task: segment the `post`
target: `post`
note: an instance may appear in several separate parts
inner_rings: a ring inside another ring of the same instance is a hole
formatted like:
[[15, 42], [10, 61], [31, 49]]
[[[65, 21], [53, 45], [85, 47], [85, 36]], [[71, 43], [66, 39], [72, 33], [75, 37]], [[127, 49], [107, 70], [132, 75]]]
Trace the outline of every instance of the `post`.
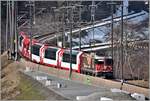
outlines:
[[8, 23], [9, 29], [9, 35], [10, 43], [9, 41], [10, 48], [8, 52], [9, 57], [11, 60], [12, 56], [11, 58], [12, 45], [12, 39], [11, 34], [12, 36], [11, 23], [12, 19], [11, 18], [11, 3], [12, 2], [8, 1], [8, 10], [9, 8], [8, 13], [9, 17], [8, 15], [9, 22], [8, 20], [9, 25]]
[[[113, 42], [114, 44], [113, 39], [113, 26], [114, 18], [113, 17], [114, 5], [115, 5], [117, 4], [112, 1], [111, 3], [108, 3], [108, 5], [111, 5], [111, 52], [112, 60], [114, 60], [114, 53]], [[112, 71], [114, 72], [114, 68], [113, 67], [114, 67], [112, 62], [112, 68], [113, 70]]]
[[[90, 40], [90, 48], [93, 42], [93, 44], [95, 44], [94, 39], [94, 27], [95, 15], [95, 8], [98, 6], [95, 5], [95, 1], [93, 0], [92, 3], [92, 5], [90, 5], [91, 11], [91, 18], [92, 26], [93, 38], [92, 37], [93, 41], [92, 43]], [[91, 49], [92, 49], [92, 48], [91, 47]]]
[[[111, 5], [111, 44], [112, 42], [111, 47], [112, 61], [114, 58], [112, 57], [114, 57], [113, 44], [113, 21], [114, 23], [113, 18], [114, 5]], [[112, 69], [113, 67], [113, 62], [112, 64]]]
[[18, 25], [17, 20], [18, 8], [18, 4], [19, 3], [15, 2], [15, 62], [18, 58], [18, 29], [17, 31]]
[[70, 9], [70, 68], [69, 79], [71, 79], [72, 71], [72, 31], [73, 17], [73, 6], [71, 6]]
[[[52, 7], [53, 14], [54, 20], [54, 30], [56, 30], [56, 22], [55, 11], [56, 7]], [[56, 41], [56, 47], [57, 45], [57, 33], [58, 35], [57, 31], [55, 31], [56, 33], [56, 39], [55, 43]]]
[[11, 24], [12, 29], [11, 27], [12, 33], [12, 37], [11, 35], [12, 39], [12, 53], [11, 51], [12, 59], [16, 58], [15, 57], [15, 46], [14, 33], [14, 27], [15, 29], [14, 24], [15, 24], [14, 21], [14, 1], [12, 1], [12, 10], [11, 15], [12, 13], [11, 17], [12, 15], [12, 24], [11, 22], [12, 26]]
[[10, 19], [10, 40], [11, 38], [10, 45], [10, 56], [12, 60], [12, 56], [13, 46], [13, 33], [12, 29], [13, 31], [12, 26], [12, 3], [13, 2], [9, 1], [9, 13], [10, 17], [9, 15]]
[[64, 17], [65, 11], [63, 6], [62, 11], [62, 48], [64, 48], [65, 42], [64, 44], [65, 40], [65, 35], [64, 32], [65, 34], [64, 23], [65, 15]]
[[29, 28], [30, 32], [30, 58], [32, 61], [32, 22], [33, 24], [32, 20], [32, 16], [33, 18], [32, 13], [32, 4], [30, 0], [29, 2], [29, 11], [30, 21], [29, 25], [30, 23], [30, 30]]
[[[95, 27], [94, 29], [95, 16], [95, 8], [98, 6], [95, 5], [95, 1], [93, 0], [92, 3], [93, 4], [89, 6], [91, 6], [91, 18], [92, 26], [93, 38], [92, 42], [89, 42], [91, 43], [90, 46], [90, 48], [93, 42], [93, 45], [95, 45], [94, 34], [96, 33], [94, 31]], [[91, 63], [91, 67], [94, 66], [95, 69], [95, 51], [94, 53], [93, 51], [94, 54], [92, 54], [92, 57], [94, 61], [92, 63], [94, 64], [92, 65]], [[92, 48], [91, 49], [92, 51]]]
[[35, 12], [36, 14], [35, 9], [36, 9], [35, 6], [35, 0], [33, 3], [33, 11], [34, 15], [33, 13], [34, 18], [33, 22], [34, 26], [36, 23], [36, 19]]
[[[122, 1], [122, 5], [121, 16], [121, 62], [122, 74], [122, 80], [124, 80], [123, 73], [123, 66], [124, 64], [123, 59], [124, 61], [123, 56], [123, 3]], [[122, 84], [123, 86], [123, 83]], [[122, 87], [121, 88], [122, 90]]]
[[79, 16], [80, 16], [79, 18], [80, 24], [80, 25], [79, 38], [79, 49], [81, 52], [81, 8], [80, 9], [79, 13], [80, 12]]
[[95, 44], [94, 39], [94, 27], [95, 15], [95, 8], [96, 6], [94, 1], [92, 1], [91, 14], [92, 27], [93, 26], [92, 28], [93, 32], [93, 44]]
[[124, 60], [123, 57], [123, 3], [122, 1], [121, 10], [121, 47], [120, 45], [121, 49], [120, 52], [121, 50], [121, 74], [122, 72], [121, 77], [121, 85], [120, 89], [122, 90], [123, 83], [124, 83], [123, 70], [123, 63], [124, 65], [123, 60]]
[[75, 6], [79, 7], [79, 28], [80, 26], [79, 35], [79, 51], [81, 51], [81, 19], [82, 15], [81, 17], [82, 11], [82, 9], [83, 5], [77, 5]]
[[8, 22], [9, 20], [8, 15], [9, 13], [8, 12], [9, 8], [8, 10], [8, 5], [9, 1], [7, 1], [7, 5], [6, 16], [6, 49], [8, 52]]

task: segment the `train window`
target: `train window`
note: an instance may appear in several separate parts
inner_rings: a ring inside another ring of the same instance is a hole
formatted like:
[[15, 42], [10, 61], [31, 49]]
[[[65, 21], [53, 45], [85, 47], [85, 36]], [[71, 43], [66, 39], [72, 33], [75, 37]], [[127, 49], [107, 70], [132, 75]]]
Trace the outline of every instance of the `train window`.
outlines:
[[37, 45], [33, 45], [32, 48], [32, 52], [31, 50], [32, 54], [39, 56], [41, 46]]
[[[67, 62], [70, 63], [70, 54], [68, 54], [64, 53], [63, 56], [63, 62]], [[72, 63], [75, 64], [76, 64], [76, 55], [72, 55]]]
[[104, 61], [95, 60], [95, 64], [104, 64]]
[[22, 46], [22, 42], [23, 38], [24, 37], [20, 36], [19, 45]]
[[113, 60], [111, 59], [105, 59], [105, 65], [112, 65], [113, 64]]
[[55, 49], [49, 48], [45, 50], [45, 58], [56, 60], [56, 55], [57, 49]]
[[76, 55], [72, 55], [72, 63], [76, 64]]

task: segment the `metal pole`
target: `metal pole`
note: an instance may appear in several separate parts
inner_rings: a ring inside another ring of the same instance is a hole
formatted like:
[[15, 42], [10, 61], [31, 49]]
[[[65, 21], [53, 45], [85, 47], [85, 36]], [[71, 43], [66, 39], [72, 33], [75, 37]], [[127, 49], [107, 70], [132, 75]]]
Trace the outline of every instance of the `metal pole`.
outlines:
[[10, 28], [10, 40], [11, 38], [10, 45], [10, 57], [12, 60], [12, 55], [11, 57], [12, 51], [12, 46], [13, 40], [12, 27], [12, 14], [11, 10], [12, 12], [11, 7], [11, 1], [9, 1], [9, 15], [10, 19], [9, 17], [10, 21], [9, 19], [10, 24], [9, 22]]
[[[113, 17], [114, 5], [116, 5], [116, 3], [112, 1], [113, 2], [108, 3], [108, 5], [111, 5], [111, 52], [112, 60], [114, 60], [114, 55], [113, 42], [114, 44], [113, 39], [113, 24], [114, 20]], [[114, 72], [114, 68], [113, 67], [114, 67], [112, 62], [112, 68], [113, 70], [112, 71]]]
[[63, 29], [62, 34], [62, 49], [64, 46], [64, 31], [65, 33], [64, 28], [64, 8], [62, 8], [62, 12], [63, 10], [62, 15], [62, 31]]
[[[0, 2], [0, 13], [1, 11], [1, 7], [2, 5], [0, 0]], [[1, 43], [0, 45], [0, 51], [1, 49]], [[0, 17], [0, 21], [1, 23], [1, 19]], [[0, 31], [1, 33], [1, 29], [0, 27]], [[1, 39], [1, 35], [0, 33], [0, 37]], [[1, 50], [0, 53], [1, 54], [2, 54]], [[1, 24], [0, 26], [1, 28]], [[1, 61], [0, 63], [1, 65]]]
[[19, 3], [15, 2], [15, 40], [16, 44], [15, 51], [16, 53], [15, 60], [19, 59], [18, 58], [18, 24], [17, 20], [18, 10], [18, 4]]
[[6, 50], [8, 50], [8, 22], [9, 20], [8, 15], [9, 13], [8, 12], [9, 8], [8, 10], [8, 5], [9, 1], [7, 1], [7, 6], [6, 19]]
[[[57, 8], [56, 7], [52, 7], [53, 14], [54, 20], [54, 30], [56, 30], [56, 23], [55, 10], [53, 10]], [[57, 33], [58, 35], [57, 31], [55, 31], [56, 33], [56, 39], [55, 43], [56, 41], [56, 47], [57, 45]]]
[[17, 22], [16, 24], [17, 18], [16, 11], [17, 13], [16, 9], [17, 11], [16, 7], [17, 9], [17, 2], [14, 2], [14, 8], [15, 6], [14, 11], [14, 32], [15, 36], [14, 40], [15, 44], [15, 62], [17, 59], [17, 32], [16, 30], [17, 26], [16, 28]]
[[33, 7], [33, 11], [34, 15], [33, 13], [34, 19], [33, 23], [35, 26], [36, 21], [35, 12], [36, 14], [35, 9], [35, 2], [34, 0]]
[[[93, 4], [89, 6], [91, 6], [91, 18], [92, 26], [93, 38], [92, 42], [90, 42], [91, 43], [90, 46], [90, 48], [92, 43], [94, 44], [92, 45], [95, 45], [94, 36], [95, 32], [94, 34], [94, 28], [95, 30], [94, 26], [95, 16], [95, 8], [98, 6], [95, 5], [95, 1], [93, 0], [92, 3]], [[91, 63], [91, 68], [93, 66], [95, 69], [95, 61], [91, 62], [94, 64], [92, 65]], [[95, 59], [95, 51], [93, 55], [92, 53], [92, 57], [94, 61]], [[92, 48], [91, 49], [92, 51]]]
[[32, 61], [32, 4], [30, 0], [29, 3], [29, 9], [30, 21], [30, 58]]
[[124, 80], [123, 73], [123, 63], [124, 65], [123, 60], [123, 3], [122, 1], [122, 5], [121, 8], [122, 6], [121, 15], [121, 63], [122, 75], [121, 80], [122, 78], [121, 82], [122, 80], [121, 84], [121, 88], [119, 89], [122, 89], [123, 84]]
[[[64, 17], [63, 22], [63, 45], [64, 49], [66, 47], [65, 44], [65, 40], [66, 42], [65, 37], [65, 12], [64, 10], [63, 19]], [[65, 10], [66, 10], [66, 9], [65, 8]]]
[[73, 17], [73, 7], [71, 7], [70, 11], [71, 9], [70, 14], [70, 70], [69, 77], [71, 80], [72, 70], [72, 31]]
[[82, 12], [81, 14], [82, 10], [81, 9], [83, 5], [76, 5], [79, 6], [79, 24], [80, 28], [79, 33], [79, 49], [81, 52], [81, 16]]
[[93, 45], [95, 43], [94, 40], [94, 28], [95, 15], [95, 2], [93, 0], [92, 2], [91, 15], [92, 26], [94, 26], [92, 27], [93, 33]]
[[15, 45], [14, 34], [14, 1], [12, 1], [12, 24], [11, 22], [12, 26], [12, 54], [14, 60]]
[[9, 43], [10, 47], [9, 51], [8, 55], [9, 53], [9, 57], [11, 60], [11, 56], [12, 46], [12, 39], [11, 34], [12, 34], [11, 30], [12, 32], [11, 27], [11, 20], [12, 22], [11, 17], [11, 3], [12, 2], [8, 1], [9, 11], [8, 10], [9, 14], [8, 12], [9, 17], [8, 15], [9, 19], [9, 23], [8, 21], [9, 25], [9, 39], [10, 39]]
[[[111, 47], [112, 60], [114, 59], [113, 56], [114, 58], [113, 53], [114, 53], [113, 50], [113, 21], [114, 23], [113, 18], [114, 5], [111, 5], [111, 44], [112, 42]], [[112, 64], [112, 69], [113, 67], [113, 62]]]

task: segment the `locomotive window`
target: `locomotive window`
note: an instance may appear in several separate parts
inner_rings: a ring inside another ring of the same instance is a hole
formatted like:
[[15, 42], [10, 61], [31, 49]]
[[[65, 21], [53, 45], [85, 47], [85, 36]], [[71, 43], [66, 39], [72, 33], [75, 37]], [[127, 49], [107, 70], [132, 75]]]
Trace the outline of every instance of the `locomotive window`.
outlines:
[[57, 50], [55, 49], [49, 48], [45, 50], [45, 58], [56, 60], [56, 54]]
[[21, 47], [23, 38], [21, 35], [20, 37], [19, 44]]
[[[63, 62], [67, 62], [70, 63], [70, 54], [68, 54], [64, 53], [63, 56]], [[72, 55], [72, 63], [75, 64], [76, 64], [76, 55]]]
[[41, 46], [37, 45], [33, 45], [32, 48], [32, 52], [31, 50], [32, 54], [40, 56], [39, 55]]
[[101, 61], [95, 60], [95, 64], [104, 64], [104, 61]]
[[112, 59], [105, 59], [105, 65], [112, 65], [113, 62]]

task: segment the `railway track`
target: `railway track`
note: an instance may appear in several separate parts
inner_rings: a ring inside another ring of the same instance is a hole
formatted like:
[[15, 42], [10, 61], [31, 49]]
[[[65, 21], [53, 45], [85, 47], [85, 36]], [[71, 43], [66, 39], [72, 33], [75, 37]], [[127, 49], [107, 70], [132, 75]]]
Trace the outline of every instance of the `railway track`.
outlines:
[[[131, 41], [127, 41], [127, 43], [128, 47], [132, 47], [143, 48], [149, 48], [149, 40], [129, 40]], [[96, 49], [94, 50], [101, 48], [111, 48], [111, 43], [109, 42], [105, 42], [107, 43], [98, 43], [94, 45], [93, 44], [91, 45], [82, 45], [81, 47], [82, 51], [91, 51], [91, 48]], [[120, 44], [120, 42], [115, 42], [114, 45], [114, 47]], [[79, 48], [79, 46], [76, 46], [72, 48], [78, 50]], [[143, 45], [144, 42], [145, 45]]]
[[[130, 83], [125, 80], [125, 81], [122, 83], [127, 84], [139, 87], [149, 89], [149, 87], [143, 86], [136, 84]], [[110, 81], [121, 82], [121, 80], [117, 79], [109, 79]]]
[[41, 35], [38, 34], [33, 36], [32, 38], [39, 40], [43, 40], [47, 37], [50, 36], [55, 35], [55, 32], [50, 32], [52, 33], [49, 33]]
[[[49, 33], [44, 35], [40, 35], [38, 38], [38, 40], [42, 42], [49, 41], [57, 37], [59, 37], [63, 34], [58, 34], [58, 32], [56, 37], [56, 33], [52, 32], [53, 33]], [[141, 13], [134, 13], [126, 15], [124, 15], [123, 19], [126, 20], [134, 18], [140, 16], [142, 16], [147, 13], [139, 12]], [[98, 27], [110, 24], [111, 22], [111, 20], [109, 19], [104, 19], [100, 22], [96, 22], [95, 24], [94, 27]], [[73, 28], [75, 29], [71, 32], [74, 33], [75, 33], [81, 30], [81, 31], [90, 29], [94, 26], [93, 25], [90, 25], [89, 22], [86, 26], [81, 28], [82, 29], [78, 28]], [[120, 15], [119, 17], [115, 17], [114, 20], [114, 22], [119, 22], [121, 19]], [[69, 34], [70, 32], [71, 31], [66, 31], [65, 34]], [[59, 31], [59, 33], [62, 33], [62, 31]]]

